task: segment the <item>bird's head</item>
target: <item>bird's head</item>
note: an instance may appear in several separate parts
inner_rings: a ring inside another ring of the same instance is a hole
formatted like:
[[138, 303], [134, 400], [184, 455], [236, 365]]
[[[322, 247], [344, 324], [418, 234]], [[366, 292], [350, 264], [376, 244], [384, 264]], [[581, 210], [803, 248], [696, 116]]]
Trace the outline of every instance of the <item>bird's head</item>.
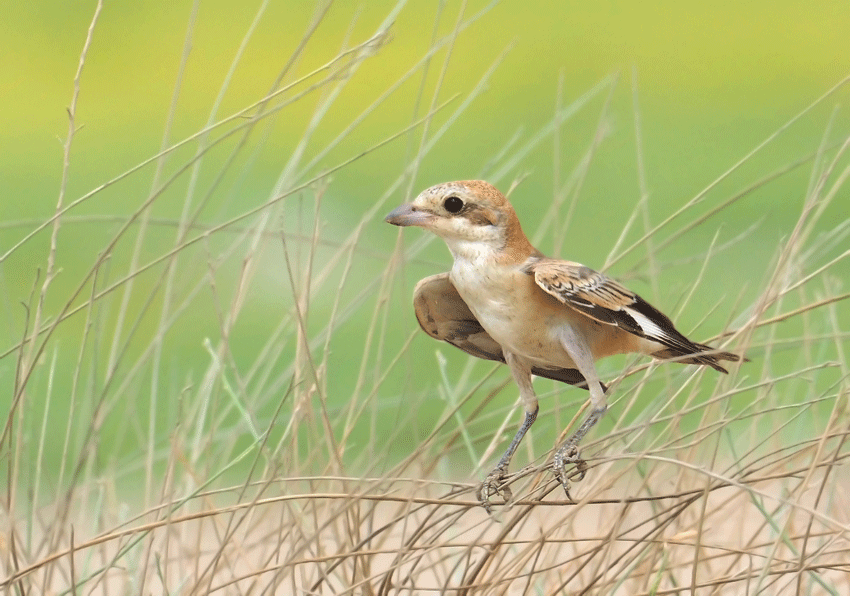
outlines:
[[429, 188], [420, 193], [412, 203], [403, 204], [386, 216], [385, 221], [396, 226], [417, 226], [428, 230], [444, 239], [455, 257], [490, 252], [497, 254], [520, 251], [525, 252], [524, 257], [534, 251], [523, 233], [514, 209], [506, 198], [495, 187], [484, 181], [459, 181], [440, 184]]

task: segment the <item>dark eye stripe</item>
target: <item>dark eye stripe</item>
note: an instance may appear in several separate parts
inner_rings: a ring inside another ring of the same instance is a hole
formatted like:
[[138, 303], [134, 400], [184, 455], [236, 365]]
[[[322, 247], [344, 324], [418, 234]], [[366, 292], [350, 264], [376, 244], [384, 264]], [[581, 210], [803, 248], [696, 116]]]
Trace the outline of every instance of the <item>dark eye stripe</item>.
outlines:
[[463, 216], [474, 225], [483, 226], [492, 226], [497, 224], [497, 215], [491, 211], [472, 203], [468, 203], [464, 211]]

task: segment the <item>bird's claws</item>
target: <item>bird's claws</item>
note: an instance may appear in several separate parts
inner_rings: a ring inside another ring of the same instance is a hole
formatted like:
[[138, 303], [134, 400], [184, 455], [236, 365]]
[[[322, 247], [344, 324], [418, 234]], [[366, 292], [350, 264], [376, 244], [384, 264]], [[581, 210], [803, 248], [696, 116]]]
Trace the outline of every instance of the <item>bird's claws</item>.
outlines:
[[570, 479], [566, 469], [568, 465], [574, 465], [577, 474], [576, 481], [580, 481], [584, 479], [588, 466], [585, 460], [581, 458], [577, 445], [573, 445], [567, 444], [556, 452], [553, 463], [553, 470], [556, 478], [562, 486], [569, 501], [575, 501], [570, 494]]
[[488, 513], [492, 515], [490, 497], [496, 495], [501, 495], [505, 503], [509, 502], [512, 497], [512, 492], [509, 486], [504, 483], [506, 474], [506, 470], [500, 467], [495, 467], [488, 475], [482, 483], [478, 490], [477, 496], [479, 501]]

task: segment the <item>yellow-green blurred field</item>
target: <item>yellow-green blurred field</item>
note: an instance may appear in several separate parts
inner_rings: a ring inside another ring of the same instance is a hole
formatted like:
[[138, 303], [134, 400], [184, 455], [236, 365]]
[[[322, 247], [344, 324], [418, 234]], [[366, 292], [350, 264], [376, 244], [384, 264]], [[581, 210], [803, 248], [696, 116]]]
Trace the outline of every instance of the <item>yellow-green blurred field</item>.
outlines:
[[[75, 584], [88, 593], [274, 593], [434, 593], [452, 589], [483, 593], [846, 593], [850, 524], [846, 514], [850, 248], [850, 115], [850, 13], [842, 3], [565, 3], [505, 2], [227, 3], [223, 2], [104, 4], [51, 2], [7, 6], [0, 24], [0, 292], [5, 314], [0, 337], [0, 586], [18, 593], [63, 593]], [[451, 266], [445, 245], [417, 229], [400, 232], [382, 221], [387, 212], [434, 182], [484, 178], [508, 191], [529, 236], [542, 251], [607, 271], [663, 309], [688, 336], [745, 352], [751, 360], [725, 376], [622, 357], [600, 363], [602, 376], [615, 385], [609, 413], [588, 438], [589, 478], [576, 486], [580, 505], [548, 503], [534, 487], [554, 488], [545, 458], [586, 397], [576, 390], [538, 379], [542, 414], [515, 462], [544, 473], [519, 478], [517, 504], [500, 519], [517, 534], [506, 533], [474, 505], [474, 489], [521, 418], [507, 369], [472, 359], [418, 331], [409, 297], [417, 280]], [[620, 543], [607, 523], [616, 518], [658, 529]], [[571, 551], [523, 551], [552, 530]], [[272, 545], [279, 555], [241, 556], [234, 543]], [[687, 499], [697, 495], [666, 521], [655, 499]], [[741, 538], [711, 535], [712, 522], [741, 529]], [[354, 539], [386, 523], [381, 545]], [[441, 515], [452, 521], [452, 537], [434, 529]], [[210, 518], [210, 528], [187, 525], [194, 514]], [[581, 551], [591, 533], [607, 546]], [[673, 549], [696, 536], [703, 549]], [[633, 509], [617, 500], [646, 499]]]

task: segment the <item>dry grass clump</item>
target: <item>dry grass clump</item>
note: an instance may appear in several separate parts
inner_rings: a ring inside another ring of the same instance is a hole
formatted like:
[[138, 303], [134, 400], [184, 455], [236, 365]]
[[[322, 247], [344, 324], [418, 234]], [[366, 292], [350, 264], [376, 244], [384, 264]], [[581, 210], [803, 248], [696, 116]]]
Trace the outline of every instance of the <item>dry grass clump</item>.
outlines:
[[[398, 198], [415, 192], [422, 160], [489, 82], [489, 70], [462, 101], [438, 99], [454, 39], [481, 15], [462, 19], [415, 64], [324, 146], [312, 136], [362, 64], [383, 52], [397, 8], [372, 36], [350, 43], [323, 67], [295, 76], [298, 51], [286, 61], [267, 96], [229, 116], [210, 115], [210, 124], [179, 143], [164, 139], [162, 152], [83, 196], [65, 196], [81, 73], [76, 78], [59, 200], [53, 217], [37, 222], [6, 222], [4, 229], [24, 231], [0, 256], [0, 264], [26, 270], [33, 239], [46, 240], [45, 264], [32, 277], [17, 336], [1, 346], [13, 388], [0, 439], [0, 587], [5, 594], [40, 594], [846, 594], [850, 589], [850, 446], [847, 290], [850, 227], [846, 215], [849, 140], [827, 126], [821, 146], [727, 191], [742, 167], [802, 117], [842, 89], [846, 79], [660, 222], [651, 217], [644, 188], [604, 267], [630, 262], [689, 326], [724, 331], [698, 340], [745, 352], [751, 359], [722, 376], [692, 367], [618, 359], [601, 372], [612, 387], [612, 408], [583, 446], [590, 468], [568, 502], [546, 466], [557, 437], [578, 414], [583, 392], [551, 384], [537, 424], [514, 461], [529, 464], [511, 477], [514, 500], [488, 515], [475, 501], [475, 488], [519, 420], [505, 368], [464, 357], [449, 361], [452, 348], [423, 341], [410, 312], [408, 294], [418, 276], [448, 266], [424, 259], [425, 234], [389, 249], [364, 233]], [[542, 130], [513, 138], [477, 175], [521, 194], [520, 163], [593, 100], [608, 93], [585, 156], [563, 182], [557, 165], [549, 211], [538, 234], [563, 239], [595, 153], [609, 131], [609, 108], [616, 81], [613, 77], [557, 111]], [[804, 168], [810, 171], [809, 187], [794, 208], [796, 222], [765, 258], [726, 252], [752, 240], [756, 229], [709, 243], [680, 245], [760, 189]], [[316, 101], [314, 117], [265, 197], [221, 191], [222, 178], [249, 169], [277, 118], [307, 97]], [[408, 140], [410, 163], [369, 207], [340, 216], [332, 175], [400, 137]], [[409, 80], [419, 90], [411, 123], [334, 163], [335, 150]], [[130, 213], [86, 214], [78, 209], [117, 185], [142, 177], [148, 164], [158, 166]], [[79, 246], [69, 255], [64, 233], [93, 229], [92, 246]], [[179, 217], [155, 211], [164, 197], [182, 206]], [[639, 111], [635, 102], [636, 157], [642, 163]], [[437, 82], [428, 73], [438, 56], [445, 60]], [[681, 264], [687, 264], [687, 282], [670, 282]], [[325, 14], [320, 11], [305, 35], [305, 45]], [[216, 165], [205, 179], [207, 159]]]

